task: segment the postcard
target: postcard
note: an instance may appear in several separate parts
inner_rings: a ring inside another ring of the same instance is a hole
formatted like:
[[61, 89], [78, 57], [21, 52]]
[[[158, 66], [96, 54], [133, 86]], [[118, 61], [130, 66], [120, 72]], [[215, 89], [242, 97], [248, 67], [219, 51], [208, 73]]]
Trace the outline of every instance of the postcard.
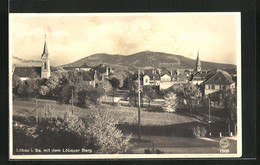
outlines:
[[25, 159], [116, 159], [165, 158], [222, 158], [241, 157], [242, 152], [241, 51], [241, 33], [240, 12], [164, 12], [153, 12], [149, 13], [54, 13], [9, 13], [9, 152], [10, 160]]

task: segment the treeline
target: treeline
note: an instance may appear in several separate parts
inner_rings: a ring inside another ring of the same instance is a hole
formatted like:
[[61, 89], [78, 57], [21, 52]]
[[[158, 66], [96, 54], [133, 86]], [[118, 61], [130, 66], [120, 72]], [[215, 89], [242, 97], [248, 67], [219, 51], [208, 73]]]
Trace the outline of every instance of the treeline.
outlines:
[[118, 80], [115, 78], [108, 80], [104, 80], [96, 82], [95, 87], [91, 86], [85, 81], [83, 81], [83, 77], [86, 72], [82, 71], [83, 72], [74, 71], [64, 72], [66, 73], [58, 72], [53, 73], [49, 79], [29, 79], [22, 82], [17, 75], [13, 75], [13, 95], [16, 96], [26, 98], [42, 98], [55, 100], [68, 104], [73, 102], [75, 106], [76, 105], [82, 107], [88, 107], [94, 105], [98, 105], [100, 102], [100, 98], [104, 95], [113, 92], [118, 86]]

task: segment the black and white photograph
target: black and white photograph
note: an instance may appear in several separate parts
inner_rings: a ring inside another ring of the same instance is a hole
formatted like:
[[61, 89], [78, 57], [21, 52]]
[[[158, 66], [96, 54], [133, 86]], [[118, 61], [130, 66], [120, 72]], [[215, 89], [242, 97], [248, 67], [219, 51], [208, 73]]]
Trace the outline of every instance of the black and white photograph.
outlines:
[[10, 159], [104, 159], [161, 158], [224, 158], [241, 157], [242, 153], [241, 70], [241, 12], [164, 12], [144, 13], [9, 13], [9, 153]]

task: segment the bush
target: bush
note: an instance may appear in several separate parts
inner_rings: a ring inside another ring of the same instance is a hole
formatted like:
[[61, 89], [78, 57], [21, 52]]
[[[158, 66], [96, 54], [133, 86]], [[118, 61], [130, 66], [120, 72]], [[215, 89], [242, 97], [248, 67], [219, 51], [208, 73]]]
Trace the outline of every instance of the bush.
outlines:
[[170, 93], [166, 95], [165, 99], [164, 110], [168, 112], [175, 112], [178, 105], [177, 97], [176, 94], [172, 93]]
[[39, 147], [42, 148], [65, 148], [78, 149], [84, 147], [89, 147], [90, 142], [90, 138], [86, 132], [86, 128], [85, 124], [80, 118], [75, 115], [74, 115], [69, 112], [67, 112], [60, 118], [44, 119], [40, 122], [39, 122], [37, 126], [36, 133], [39, 135], [37, 141]]
[[37, 147], [37, 144], [33, 142], [35, 142], [35, 139], [39, 136], [36, 133], [36, 128], [34, 127], [30, 127], [26, 125], [19, 122], [14, 122], [13, 125], [13, 147], [14, 151], [18, 148], [30, 148]]
[[[132, 153], [133, 145], [129, 143], [131, 136], [124, 136], [120, 130], [116, 126], [117, 123], [114, 119], [114, 115], [110, 112], [106, 111], [102, 113], [99, 109], [98, 111], [90, 114], [83, 120], [76, 115], [69, 112], [66, 112], [61, 118], [43, 119], [36, 125], [35, 121], [28, 118], [25, 117], [21, 118], [15, 118], [19, 122], [15, 121], [13, 128], [14, 140], [14, 148], [37, 148], [41, 149], [48, 148], [63, 148], [78, 149], [85, 148], [92, 149], [92, 153], [112, 154], [117, 153]], [[31, 124], [32, 120], [35, 124]]]
[[88, 117], [88, 127], [87, 131], [91, 136], [93, 140], [94, 138], [94, 148], [93, 152], [96, 153], [108, 154], [131, 153], [133, 148], [133, 145], [128, 141], [131, 139], [131, 135], [125, 137], [122, 132], [122, 131], [115, 126], [119, 123], [114, 119], [114, 115], [112, 112], [108, 111], [104, 111], [98, 110], [98, 111], [91, 113]]
[[207, 128], [206, 130], [205, 126], [201, 126], [197, 125], [196, 127], [192, 127], [192, 128], [191, 132], [192, 130], [192, 135], [197, 138], [201, 137], [205, 137], [207, 133]]

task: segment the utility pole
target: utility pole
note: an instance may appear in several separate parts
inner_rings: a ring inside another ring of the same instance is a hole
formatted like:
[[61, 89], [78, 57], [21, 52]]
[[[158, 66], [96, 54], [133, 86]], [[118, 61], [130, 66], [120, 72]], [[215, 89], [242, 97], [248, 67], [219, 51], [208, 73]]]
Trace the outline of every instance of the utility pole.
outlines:
[[35, 112], [36, 124], [38, 124], [38, 120], [37, 107], [37, 98], [35, 98]]
[[141, 101], [140, 96], [140, 69], [138, 69], [138, 130], [139, 128], [138, 135], [138, 139], [141, 140], [141, 128], [140, 113], [140, 99]]
[[72, 113], [73, 115], [74, 107], [74, 103], [73, 105], [74, 99], [74, 92], [72, 88]]
[[209, 136], [211, 136], [210, 123], [211, 123], [210, 116], [210, 108], [211, 104], [210, 97], [209, 98], [209, 108], [208, 121], [209, 132]]

